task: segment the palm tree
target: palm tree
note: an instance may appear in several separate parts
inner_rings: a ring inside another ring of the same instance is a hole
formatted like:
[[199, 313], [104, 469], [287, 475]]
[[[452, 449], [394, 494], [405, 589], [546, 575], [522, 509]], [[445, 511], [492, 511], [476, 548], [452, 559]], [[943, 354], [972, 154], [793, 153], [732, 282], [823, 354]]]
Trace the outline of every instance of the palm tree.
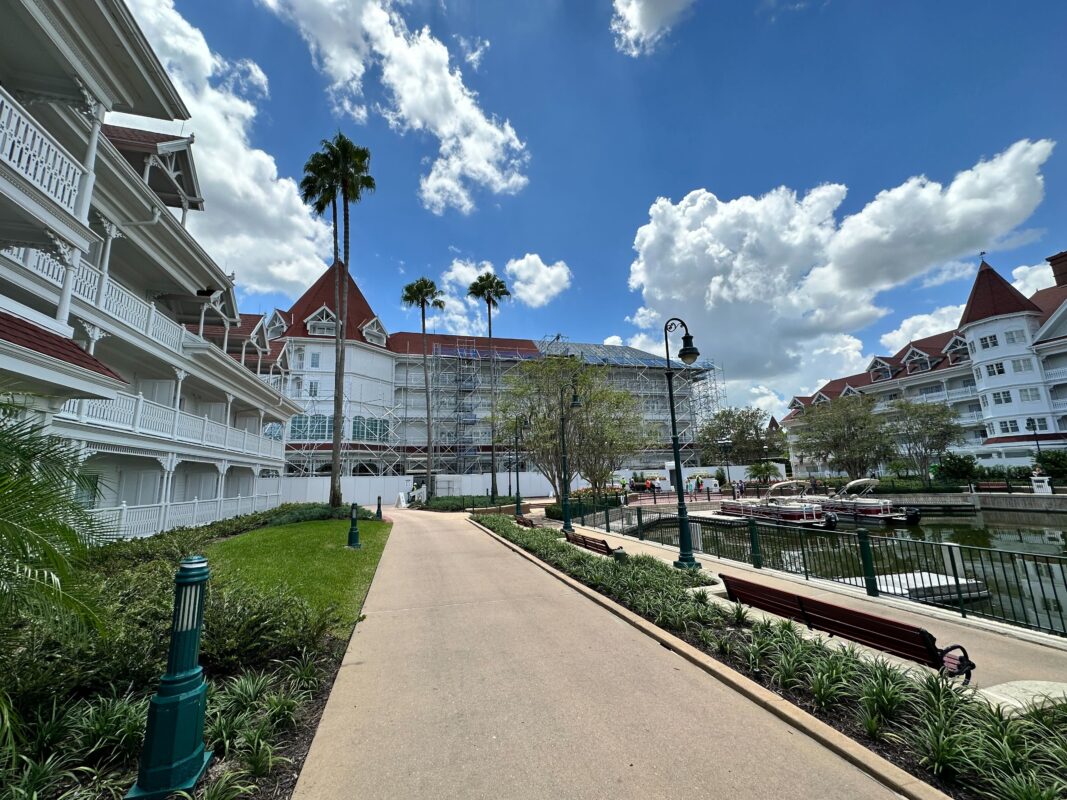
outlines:
[[468, 296], [482, 300], [486, 303], [488, 314], [488, 333], [490, 341], [491, 415], [491, 494], [494, 504], [498, 493], [497, 486], [495, 423], [496, 419], [496, 394], [495, 379], [496, 367], [492, 351], [492, 309], [498, 305], [500, 299], [511, 296], [504, 281], [493, 273], [488, 271], [479, 276], [470, 285], [468, 289]]
[[[338, 508], [342, 503], [340, 487], [341, 467], [341, 449], [344, 436], [344, 398], [345, 342], [347, 319], [350, 242], [350, 204], [359, 202], [365, 192], [372, 192], [376, 188], [374, 178], [369, 174], [370, 150], [357, 145], [339, 131], [333, 139], [321, 141], [322, 150], [315, 153], [306, 162], [300, 186], [302, 197], [321, 216], [328, 207], [332, 211], [335, 281], [335, 362], [330, 505]], [[339, 198], [343, 214], [343, 259], [339, 259], [337, 207]]]
[[402, 293], [402, 302], [405, 306], [412, 307], [416, 306], [420, 308], [422, 332], [422, 355], [427, 426], [426, 469], [426, 490], [428, 499], [432, 490], [432, 428], [430, 386], [428, 375], [428, 363], [426, 329], [426, 311], [428, 307], [441, 310], [445, 308], [443, 294], [432, 279], [421, 277], [405, 286]]

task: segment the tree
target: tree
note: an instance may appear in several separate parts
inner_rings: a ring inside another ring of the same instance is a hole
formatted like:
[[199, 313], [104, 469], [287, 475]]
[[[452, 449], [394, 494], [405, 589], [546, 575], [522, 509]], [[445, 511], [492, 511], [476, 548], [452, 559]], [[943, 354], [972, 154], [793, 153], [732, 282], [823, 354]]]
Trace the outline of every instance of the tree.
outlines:
[[1060, 449], [1051, 449], [1045, 448], [1036, 459], [1036, 463], [1039, 465], [1046, 475], [1056, 480], [1060, 480], [1067, 479], [1067, 451]]
[[[579, 473], [599, 492], [604, 490], [626, 458], [642, 447], [643, 425], [636, 399], [627, 393], [611, 388], [605, 371], [568, 356], [554, 356], [520, 363], [507, 377], [501, 403], [501, 418], [512, 428], [521, 417], [529, 421], [523, 433], [523, 449], [532, 463], [549, 481], [557, 498], [564, 487]], [[562, 474], [562, 458], [560, 437], [561, 413], [568, 451], [568, 474]], [[571, 409], [570, 404], [572, 383], [581, 401], [581, 408]]]
[[402, 293], [402, 303], [409, 307], [419, 306], [420, 310], [422, 339], [422, 359], [426, 408], [427, 441], [426, 452], [426, 489], [428, 498], [432, 490], [432, 424], [426, 329], [426, 311], [428, 307], [441, 310], [445, 309], [444, 296], [432, 279], [421, 277], [415, 281], [406, 285]]
[[496, 417], [496, 398], [495, 363], [492, 352], [492, 309], [498, 306], [500, 300], [511, 295], [505, 282], [489, 270], [476, 278], [468, 287], [468, 296], [484, 301], [487, 305], [488, 319], [488, 334], [490, 341], [490, 372], [491, 394], [490, 441], [491, 447], [491, 494], [494, 504], [498, 494], [497, 483], [496, 452], [496, 437], [495, 433]]
[[705, 461], [712, 463], [722, 463], [727, 460], [736, 464], [752, 464], [770, 457], [780, 457], [788, 449], [784, 432], [779, 428], [770, 428], [770, 415], [764, 410], [754, 407], [728, 407], [717, 412], [698, 430], [698, 439]]
[[[340, 487], [341, 467], [341, 450], [345, 430], [344, 411], [345, 336], [347, 328], [347, 317], [350, 244], [350, 204], [360, 202], [364, 193], [374, 191], [376, 187], [374, 179], [369, 173], [371, 151], [357, 145], [339, 131], [333, 138], [321, 142], [322, 150], [311, 155], [306, 163], [300, 185], [301, 196], [320, 216], [329, 208], [332, 213], [335, 279], [335, 363], [330, 505], [338, 508], [342, 503]], [[339, 196], [343, 214], [343, 258], [339, 260], [337, 206]]]
[[764, 460], [755, 463], [748, 467], [747, 472], [747, 477], [757, 480], [768, 481], [781, 477], [781, 472], [778, 467], [773, 461]]
[[874, 398], [866, 396], [840, 397], [830, 403], [815, 404], [805, 409], [801, 423], [796, 426], [796, 445], [798, 452], [828, 465], [831, 469], [844, 472], [852, 479], [867, 476], [871, 470], [891, 456], [893, 452], [884, 417], [873, 413]]
[[892, 404], [894, 414], [887, 426], [890, 433], [895, 439], [900, 452], [917, 470], [923, 482], [928, 485], [930, 481], [930, 472], [932, 462], [963, 437], [963, 427], [958, 423], [956, 411], [947, 406], [935, 403], [915, 403], [899, 399]]

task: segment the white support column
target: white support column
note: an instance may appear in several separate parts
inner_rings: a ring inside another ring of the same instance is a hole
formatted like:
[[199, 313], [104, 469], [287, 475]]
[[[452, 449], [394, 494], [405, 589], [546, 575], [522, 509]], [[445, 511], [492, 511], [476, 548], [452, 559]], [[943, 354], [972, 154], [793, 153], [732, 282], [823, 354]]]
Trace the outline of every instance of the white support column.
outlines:
[[216, 464], [218, 470], [217, 489], [217, 495], [216, 499], [217, 503], [216, 519], [221, 519], [225, 479], [226, 474], [230, 466], [228, 462], [224, 461]]
[[159, 531], [164, 531], [168, 529], [169, 521], [169, 515], [174, 472], [179, 461], [174, 453], [158, 458], [163, 470], [163, 476], [161, 481], [159, 502], [161, 506], [159, 521]]
[[111, 335], [109, 333], [94, 325], [83, 320], [79, 319], [79, 323], [88, 336], [88, 343], [85, 351], [90, 355], [95, 355], [95, 350], [97, 343], [101, 340]]
[[257, 435], [263, 436], [264, 430], [265, 409], [259, 409], [259, 425]]
[[183, 381], [187, 377], [187, 373], [183, 370], [175, 367], [174, 370], [176, 377], [176, 384], [173, 403], [173, 408], [174, 412], [171, 435], [172, 440], [177, 437], [178, 426], [181, 413], [180, 408], [181, 390]]
[[252, 499], [252, 511], [257, 511], [259, 493], [258, 488], [259, 479], [262, 466], [254, 463], [253, 468]]
[[74, 280], [77, 271], [80, 267], [81, 252], [50, 231], [45, 231], [52, 244], [51, 251], [64, 266], [64, 273], [61, 292], [55, 316], [56, 320], [63, 324], [67, 324], [69, 316]]
[[104, 230], [105, 237], [98, 266], [100, 272], [100, 276], [95, 303], [97, 307], [103, 308], [106, 300], [109, 277], [109, 266], [113, 240], [122, 236], [118, 226], [99, 214], [97, 218]]
[[87, 95], [88, 105], [86, 115], [90, 120], [91, 127], [85, 154], [82, 163], [83, 172], [79, 182], [78, 193], [75, 203], [75, 214], [80, 221], [87, 224], [93, 189], [95, 182], [95, 164], [98, 147], [99, 138], [105, 110], [102, 104]]
[[230, 323], [229, 318], [223, 317], [224, 328], [224, 332], [222, 348], [223, 352], [228, 352], [228, 344], [230, 328]]
[[225, 420], [227, 427], [235, 427], [231, 418], [232, 405], [234, 398], [233, 394], [225, 393], [226, 403], [226, 409]]

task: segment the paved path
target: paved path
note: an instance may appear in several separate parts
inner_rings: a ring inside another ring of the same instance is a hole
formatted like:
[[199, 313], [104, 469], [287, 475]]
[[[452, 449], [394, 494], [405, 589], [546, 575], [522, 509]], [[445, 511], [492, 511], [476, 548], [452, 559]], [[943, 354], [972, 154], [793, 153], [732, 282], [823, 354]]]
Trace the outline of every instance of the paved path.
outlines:
[[[933, 617], [928, 614], [909, 611], [844, 587], [828, 586], [826, 582], [813, 582], [793, 579], [772, 571], [755, 569], [750, 566], [701, 554], [695, 555], [708, 571], [752, 579], [770, 586], [923, 627], [933, 633], [941, 647], [953, 643], [963, 644], [978, 667], [974, 673], [972, 684], [975, 688], [988, 688], [1015, 681], [1045, 681], [1061, 685], [1053, 692], [1060, 695], [1067, 687], [1067, 651], [1060, 637], [1026, 631], [1029, 636], [1047, 640], [1048, 646], [1013, 636], [1009, 625], [996, 626], [1000, 631], [980, 627], [960, 618]], [[669, 562], [677, 559], [677, 549], [590, 529], [589, 533], [610, 540], [613, 545], [622, 545], [628, 553], [648, 553]]]
[[623, 798], [635, 799], [720, 797], [738, 800], [773, 797], [878, 800], [897, 796], [833, 754], [471, 526], [462, 516], [399, 511], [364, 610], [366, 615], [352, 639], [295, 792], [295, 800], [370, 798]]

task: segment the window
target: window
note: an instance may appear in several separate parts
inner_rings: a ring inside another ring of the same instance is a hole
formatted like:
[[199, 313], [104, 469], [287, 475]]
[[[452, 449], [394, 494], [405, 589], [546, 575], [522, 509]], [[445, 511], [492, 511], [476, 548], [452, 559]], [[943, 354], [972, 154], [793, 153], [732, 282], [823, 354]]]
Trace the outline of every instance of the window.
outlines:
[[1019, 432], [1019, 426], [1017, 420], [1007, 420], [999, 423], [1001, 433], [1004, 434]]
[[[1048, 423], [1046, 418], [1041, 417], [1037, 418], [1027, 418], [1027, 430], [1046, 431], [1048, 430]], [[1033, 426], [1029, 425], [1033, 421]]]
[[306, 320], [308, 334], [312, 336], [331, 336], [335, 335], [335, 318], [332, 312], [328, 309], [324, 307], [318, 311]]
[[986, 365], [986, 372], [988, 376], [992, 377], [1005, 374], [1004, 362], [994, 362]]
[[968, 345], [969, 352], [973, 355], [976, 351], [976, 348], [974, 342], [969, 342]]
[[980, 398], [982, 408], [987, 408], [988, 406], [988, 399], [986, 395], [981, 395]]
[[318, 395], [319, 381], [309, 381], [307, 385], [307, 392], [309, 397], [317, 397]]
[[988, 437], [993, 437], [996, 432], [995, 426], [991, 423], [986, 426], [986, 433]]
[[1032, 360], [1028, 358], [1022, 359], [1014, 359], [1011, 361], [1013, 372], [1019, 373], [1026, 372], [1030, 372], [1034, 370]]
[[309, 357], [310, 363], [309, 365], [311, 369], [318, 369], [320, 365], [320, 352], [312, 352]]
[[982, 349], [990, 349], [998, 347], [999, 343], [996, 335], [992, 334], [988, 336], [980, 337], [979, 342]]
[[977, 381], [981, 379], [981, 372], [979, 368], [975, 368], [974, 371], [975, 380]]
[[1025, 336], [1025, 332], [1020, 329], [1007, 331], [1005, 334], [1005, 341], [1009, 344], [1017, 344], [1015, 343], [1024, 344], [1026, 341]]
[[1019, 390], [1020, 401], [1027, 402], [1040, 401], [1040, 392], [1038, 388], [1030, 387], [1032, 388], [1024, 388]]
[[1012, 400], [1010, 391], [1002, 391], [998, 392], [993, 392], [992, 395], [993, 402], [995, 405], [1010, 404]]
[[300, 441], [325, 441], [332, 438], [333, 430], [333, 416], [319, 415], [299, 415], [293, 417], [290, 424], [290, 439]]

